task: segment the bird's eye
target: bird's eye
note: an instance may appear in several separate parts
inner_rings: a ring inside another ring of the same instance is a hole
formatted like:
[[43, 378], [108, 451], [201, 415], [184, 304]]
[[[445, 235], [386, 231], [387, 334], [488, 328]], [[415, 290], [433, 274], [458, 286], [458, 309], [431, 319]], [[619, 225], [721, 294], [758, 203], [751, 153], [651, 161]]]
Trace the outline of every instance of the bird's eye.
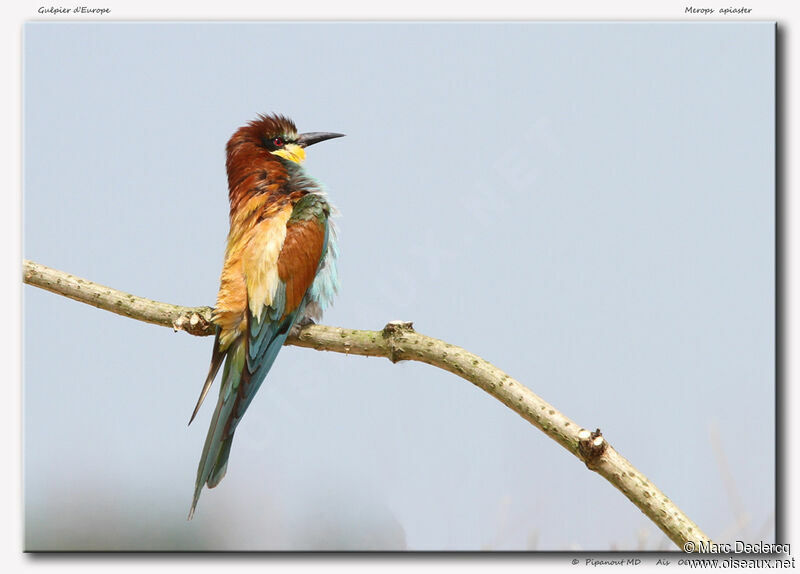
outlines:
[[285, 143], [282, 137], [277, 137], [272, 140], [272, 144], [276, 147], [282, 147], [286, 144]]

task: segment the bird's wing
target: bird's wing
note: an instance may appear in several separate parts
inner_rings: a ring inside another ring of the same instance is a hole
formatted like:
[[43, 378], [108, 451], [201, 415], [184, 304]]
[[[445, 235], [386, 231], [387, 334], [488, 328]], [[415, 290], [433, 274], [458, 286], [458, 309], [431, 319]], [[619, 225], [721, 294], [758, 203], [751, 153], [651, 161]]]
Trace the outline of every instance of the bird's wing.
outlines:
[[239, 391], [241, 399], [236, 410], [237, 421], [241, 418], [272, 365], [292, 326], [301, 315], [306, 302], [305, 297], [314, 280], [327, 247], [328, 226], [327, 213], [316, 209], [309, 209], [309, 205], [313, 206], [315, 196], [309, 195], [297, 202], [287, 223], [284, 241], [277, 260], [277, 285], [270, 303], [261, 308], [250, 297], [246, 361], [248, 377], [241, 386]]
[[[207, 394], [231, 345], [238, 340], [247, 327], [248, 308], [261, 310], [264, 305], [271, 305], [278, 289], [277, 263], [287, 232], [287, 222], [293, 211], [292, 206], [288, 203], [264, 211], [263, 218], [247, 232], [238, 232], [238, 226], [233, 224], [227, 248], [213, 320], [217, 327], [210, 368], [189, 423], [191, 424]], [[263, 208], [264, 197], [262, 203], [251, 207], [251, 214], [254, 209]]]
[[242, 257], [245, 276], [246, 309], [241, 336], [228, 343], [218, 403], [212, 419], [198, 470], [193, 511], [203, 485], [213, 489], [225, 475], [228, 457], [234, 431], [271, 367], [293, 324], [302, 315], [306, 294], [313, 281], [327, 247], [327, 210], [316, 206], [314, 201], [302, 198], [288, 214], [280, 213], [283, 229], [281, 245], [273, 257], [272, 242], [258, 238], [250, 245], [263, 246], [264, 255], [260, 261], [247, 253]]

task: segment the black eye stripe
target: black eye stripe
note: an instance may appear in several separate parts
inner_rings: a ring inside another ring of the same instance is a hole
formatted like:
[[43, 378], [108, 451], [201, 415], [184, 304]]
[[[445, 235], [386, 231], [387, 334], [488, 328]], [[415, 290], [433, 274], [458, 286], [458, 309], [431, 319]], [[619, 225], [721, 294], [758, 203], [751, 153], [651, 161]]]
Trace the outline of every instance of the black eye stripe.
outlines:
[[262, 145], [270, 151], [275, 151], [275, 150], [283, 148], [287, 143], [291, 143], [291, 141], [281, 136], [270, 137], [265, 135], [262, 140]]

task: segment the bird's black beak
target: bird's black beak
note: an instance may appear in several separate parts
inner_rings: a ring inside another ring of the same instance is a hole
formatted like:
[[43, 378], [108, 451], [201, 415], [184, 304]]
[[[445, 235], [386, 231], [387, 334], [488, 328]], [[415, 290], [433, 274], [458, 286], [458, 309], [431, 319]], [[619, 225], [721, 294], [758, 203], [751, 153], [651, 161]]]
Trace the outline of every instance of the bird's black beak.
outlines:
[[344, 137], [345, 134], [325, 132], [310, 132], [308, 133], [304, 133], [299, 135], [296, 142], [300, 147], [304, 148], [323, 141], [335, 138]]

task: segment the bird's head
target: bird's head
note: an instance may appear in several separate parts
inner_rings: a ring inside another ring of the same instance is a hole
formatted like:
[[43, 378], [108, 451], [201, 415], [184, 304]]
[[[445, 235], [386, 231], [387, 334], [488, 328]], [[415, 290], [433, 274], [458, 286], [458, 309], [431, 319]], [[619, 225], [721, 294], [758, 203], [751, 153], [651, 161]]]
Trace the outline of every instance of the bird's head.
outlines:
[[241, 129], [237, 134], [244, 132], [245, 138], [267, 150], [271, 154], [299, 164], [306, 160], [305, 148], [316, 143], [330, 139], [341, 137], [345, 134], [325, 132], [314, 132], [299, 134], [293, 121], [285, 116], [274, 114], [276, 115], [261, 115], [255, 120], [250, 122], [246, 127]]

